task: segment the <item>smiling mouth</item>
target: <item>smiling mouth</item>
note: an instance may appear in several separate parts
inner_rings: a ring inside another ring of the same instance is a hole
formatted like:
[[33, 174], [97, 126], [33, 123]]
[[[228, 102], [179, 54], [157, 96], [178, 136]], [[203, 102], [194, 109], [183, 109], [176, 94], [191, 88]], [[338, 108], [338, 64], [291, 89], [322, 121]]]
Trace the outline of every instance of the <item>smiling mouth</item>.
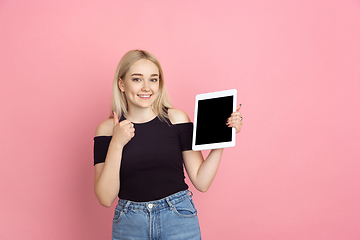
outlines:
[[147, 99], [151, 97], [153, 95], [151, 94], [138, 94], [138, 97], [145, 99]]

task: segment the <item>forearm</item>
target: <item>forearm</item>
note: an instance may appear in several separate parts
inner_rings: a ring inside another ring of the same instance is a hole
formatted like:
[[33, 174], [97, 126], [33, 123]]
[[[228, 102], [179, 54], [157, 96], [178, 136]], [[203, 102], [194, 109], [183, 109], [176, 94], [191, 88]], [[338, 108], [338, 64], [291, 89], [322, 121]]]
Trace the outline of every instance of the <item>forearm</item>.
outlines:
[[116, 198], [118, 194], [120, 187], [120, 169], [122, 153], [123, 148], [111, 141], [110, 143], [104, 166], [99, 177], [95, 181], [95, 194], [100, 202], [103, 206], [110, 207], [113, 202]]
[[220, 162], [223, 150], [224, 149], [212, 149], [205, 161], [203, 161], [198, 170], [196, 177], [196, 186], [195, 186], [199, 191], [203, 192], [207, 191], [210, 187], [214, 179], [218, 169]]

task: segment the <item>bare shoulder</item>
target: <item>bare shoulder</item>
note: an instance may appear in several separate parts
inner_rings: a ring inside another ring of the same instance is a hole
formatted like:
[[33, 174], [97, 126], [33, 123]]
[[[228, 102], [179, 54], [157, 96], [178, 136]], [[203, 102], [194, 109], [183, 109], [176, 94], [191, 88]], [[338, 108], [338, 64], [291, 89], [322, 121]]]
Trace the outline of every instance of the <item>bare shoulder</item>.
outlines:
[[191, 121], [190, 120], [187, 114], [181, 110], [173, 108], [169, 109], [168, 108], [169, 118], [172, 124], [186, 123]]
[[101, 123], [100, 123], [96, 129], [95, 136], [112, 136], [114, 124], [113, 121], [114, 121], [113, 118], [108, 118], [110, 119], [107, 119]]

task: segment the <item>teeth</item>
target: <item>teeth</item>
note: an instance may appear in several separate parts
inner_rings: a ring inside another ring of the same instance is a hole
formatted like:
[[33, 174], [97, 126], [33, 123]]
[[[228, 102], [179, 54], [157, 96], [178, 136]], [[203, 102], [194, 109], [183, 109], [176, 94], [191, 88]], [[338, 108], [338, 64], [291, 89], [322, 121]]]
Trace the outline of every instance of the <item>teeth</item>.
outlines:
[[144, 98], [148, 98], [152, 95], [137, 95], [140, 97]]

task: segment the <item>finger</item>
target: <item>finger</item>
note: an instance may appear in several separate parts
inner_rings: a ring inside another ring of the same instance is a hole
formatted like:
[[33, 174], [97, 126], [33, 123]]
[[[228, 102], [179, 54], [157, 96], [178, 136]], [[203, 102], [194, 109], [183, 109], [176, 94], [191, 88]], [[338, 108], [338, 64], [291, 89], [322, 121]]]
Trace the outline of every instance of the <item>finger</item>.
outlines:
[[120, 126], [122, 127], [130, 123], [131, 123], [131, 121], [126, 119], [120, 122]]
[[236, 117], [240, 118], [242, 116], [241, 112], [235, 112], [231, 114], [230, 118]]
[[236, 130], [237, 131], [241, 128], [242, 124], [243, 123], [239, 121], [236, 121], [229, 123], [228, 127], [234, 127]]
[[226, 125], [230, 127], [234, 127], [234, 125], [239, 121], [237, 121], [232, 118], [228, 120], [226, 124]]
[[237, 116], [231, 119], [234, 121], [241, 121], [242, 120], [242, 116], [241, 115], [237, 115]]
[[236, 111], [239, 111], [241, 108], [241, 104], [239, 104], [236, 109]]
[[231, 123], [227, 126], [230, 127], [232, 127], [236, 129], [237, 131], [240, 126], [239, 123]]
[[113, 117], [114, 121], [114, 125], [116, 125], [119, 121], [117, 113], [114, 111], [113, 110], [114, 119]]
[[241, 114], [234, 116], [232, 119], [232, 121], [242, 121], [243, 119], [242, 115]]
[[239, 125], [240, 123], [242, 126], [242, 122], [243, 118], [242, 117], [238, 115], [239, 116], [229, 118], [226, 124], [227, 126], [231, 126], [234, 127]]
[[232, 119], [229, 123], [233, 124], [233, 125], [239, 122], [239, 119], [235, 120], [237, 119]]
[[235, 112], [237, 113], [233, 113], [227, 120], [227, 122], [231, 122], [238, 121], [242, 118], [242, 116], [240, 112]]
[[228, 117], [229, 122], [230, 120], [235, 118], [236, 119], [240, 119], [242, 116], [241, 112], [237, 111], [239, 112], [233, 112], [229, 118]]

